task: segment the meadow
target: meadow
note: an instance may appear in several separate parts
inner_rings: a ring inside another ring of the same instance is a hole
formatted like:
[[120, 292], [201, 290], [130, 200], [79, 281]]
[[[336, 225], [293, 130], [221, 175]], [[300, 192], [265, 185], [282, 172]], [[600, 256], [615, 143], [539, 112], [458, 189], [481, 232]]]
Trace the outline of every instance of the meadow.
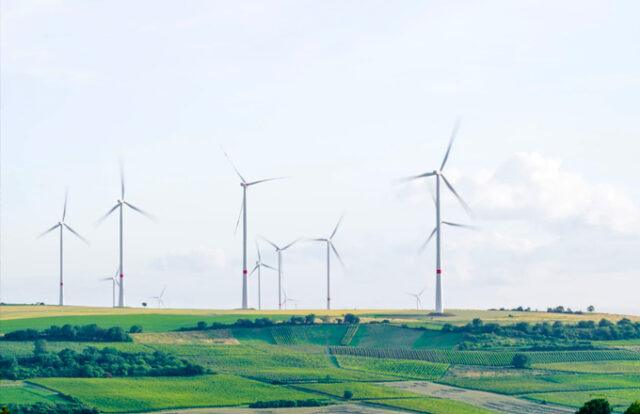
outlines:
[[[599, 320], [603, 314], [570, 315], [541, 312], [485, 311], [452, 311], [452, 316], [437, 318], [413, 311], [383, 311], [367, 310], [350, 312], [360, 317], [360, 324], [335, 323], [344, 317], [345, 311], [315, 311], [317, 324], [290, 323], [291, 316], [304, 316], [310, 311], [236, 311], [149, 309], [118, 309], [38, 306], [0, 306], [0, 334], [19, 329], [43, 329], [53, 325], [95, 323], [104, 328], [118, 326], [126, 330], [135, 325], [142, 325], [143, 333], [131, 333], [134, 342], [109, 342], [48, 341], [45, 345], [46, 352], [58, 352], [66, 347], [80, 353], [86, 346], [111, 347], [127, 352], [164, 352], [206, 368], [207, 375], [172, 377], [80, 378], [34, 378], [27, 382], [1, 382], [2, 403], [64, 402], [74, 398], [103, 412], [137, 412], [204, 407], [245, 407], [255, 401], [322, 399], [344, 405], [344, 391], [353, 393], [348, 409], [355, 413], [377, 406], [389, 411], [459, 414], [482, 414], [524, 409], [532, 413], [564, 413], [595, 395], [607, 395], [619, 408], [636, 397], [640, 382], [640, 355], [634, 341], [592, 341], [589, 349], [564, 349], [537, 351], [504, 346], [477, 350], [464, 349], [467, 334], [441, 329], [445, 323], [463, 326], [476, 317], [506, 325], [519, 322]], [[33, 341], [0, 341], [0, 356], [6, 358], [31, 355], [35, 350]], [[290, 321], [270, 326], [246, 327], [230, 325], [240, 319], [264, 318], [277, 322]], [[417, 391], [428, 384], [448, 388], [440, 393], [428, 394], [390, 385], [411, 383]], [[515, 354], [526, 354], [532, 364], [529, 369], [514, 369], [511, 365]], [[457, 398], [466, 389], [473, 398]], [[611, 320], [620, 320], [622, 316], [610, 316]], [[207, 326], [195, 327], [202, 320]], [[483, 393], [477, 401], [474, 393]]]

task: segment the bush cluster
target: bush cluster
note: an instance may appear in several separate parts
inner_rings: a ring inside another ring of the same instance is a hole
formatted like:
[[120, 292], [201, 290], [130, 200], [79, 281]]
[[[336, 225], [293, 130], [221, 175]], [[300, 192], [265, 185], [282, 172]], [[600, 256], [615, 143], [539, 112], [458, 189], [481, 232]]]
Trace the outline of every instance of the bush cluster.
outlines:
[[310, 407], [325, 406], [330, 404], [326, 401], [315, 399], [307, 399], [305, 400], [284, 400], [262, 401], [258, 401], [250, 404], [249, 407], [252, 408], [271, 408], [294, 407]]
[[157, 351], [152, 353], [126, 353], [110, 347], [99, 349], [92, 347], [87, 347], [80, 353], [70, 349], [65, 349], [57, 353], [39, 352], [27, 357], [0, 356], [0, 377], [7, 379], [22, 379], [34, 377], [106, 377], [117, 376], [121, 377], [138, 376], [191, 376], [206, 373], [204, 368], [164, 352]]
[[40, 403], [28, 404], [12, 404], [2, 407], [2, 414], [49, 414], [53, 413], [60, 414], [99, 414], [98, 409], [87, 407], [79, 403], [66, 404], [64, 403], [46, 403], [38, 402]]
[[[55, 325], [40, 331], [35, 329], [27, 329], [10, 332], [4, 335], [3, 340], [18, 341], [32, 341], [42, 339], [53, 341], [71, 341], [94, 342], [132, 342], [131, 336], [120, 327], [101, 328], [95, 324], [80, 326], [74, 326], [67, 324], [61, 327]], [[141, 332], [142, 328], [136, 325], [132, 329], [136, 328], [136, 332]]]
[[458, 327], [448, 324], [443, 325], [442, 332], [460, 332], [472, 335], [490, 334], [500, 336], [516, 338], [543, 339], [601, 340], [631, 339], [640, 338], [640, 322], [633, 322], [626, 318], [620, 320], [616, 323], [603, 319], [596, 323], [592, 321], [581, 321], [576, 324], [564, 324], [559, 321], [553, 323], [545, 322], [533, 324], [524, 322], [508, 325], [500, 325], [496, 323], [485, 323], [480, 319], [476, 318], [466, 325]]
[[[269, 327], [277, 325], [281, 326], [284, 325], [313, 325], [317, 323], [317, 317], [313, 314], [309, 314], [304, 316], [291, 316], [287, 321], [275, 321], [265, 317], [257, 318], [253, 320], [247, 319], [239, 319], [232, 323], [228, 324], [217, 322], [213, 322], [209, 325], [204, 321], [197, 322], [196, 326], [178, 328], [179, 331], [209, 330], [235, 328], [256, 328]], [[336, 323], [347, 324], [360, 323], [359, 317], [353, 314], [347, 313], [344, 318], [336, 319]]]

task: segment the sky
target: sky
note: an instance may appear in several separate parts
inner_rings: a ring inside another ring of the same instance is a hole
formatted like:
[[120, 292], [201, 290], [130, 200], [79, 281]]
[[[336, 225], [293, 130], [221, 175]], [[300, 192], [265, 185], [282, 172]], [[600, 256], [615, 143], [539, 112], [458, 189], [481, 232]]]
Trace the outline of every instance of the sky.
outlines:
[[[462, 122], [444, 173], [475, 213], [470, 218], [449, 191], [443, 191], [443, 220], [473, 224], [476, 229], [443, 228], [444, 309], [558, 306], [640, 314], [640, 186], [640, 123], [640, 49], [639, 2], [630, 1], [456, 1], [184, 1], [4, 1], [0, 2], [1, 229], [0, 300], [9, 303], [57, 302], [58, 239], [55, 233], [36, 238], [60, 219], [66, 187], [69, 192], [67, 223], [90, 241], [88, 247], [68, 232], [65, 236], [65, 293], [67, 305], [111, 306], [111, 285], [98, 279], [111, 276], [117, 269], [117, 216], [95, 223], [119, 198], [119, 159], [124, 165], [128, 201], [158, 217], [155, 222], [130, 210], [125, 213], [125, 247], [126, 303], [137, 307], [165, 289], [165, 306], [191, 308], [238, 308], [241, 304], [241, 232], [234, 232], [241, 199], [240, 182], [221, 151], [224, 147], [248, 181], [284, 175], [288, 178], [250, 187], [248, 199], [249, 262], [254, 264], [256, 239], [266, 263], [276, 265], [275, 252], [260, 237], [284, 244], [301, 237], [328, 237], [342, 213], [345, 218], [334, 240], [345, 266], [332, 260], [332, 302], [336, 308], [410, 308], [416, 305], [407, 292], [423, 291], [423, 307], [434, 308], [435, 246], [417, 251], [436, 223], [428, 180], [403, 183], [398, 179], [439, 168], [456, 118]], [[293, 308], [322, 308], [325, 303], [325, 250], [320, 244], [301, 241], [283, 254], [283, 285]], [[262, 271], [262, 301], [265, 308], [277, 307], [276, 272]], [[257, 280], [254, 273], [249, 282], [249, 306], [257, 306]]]

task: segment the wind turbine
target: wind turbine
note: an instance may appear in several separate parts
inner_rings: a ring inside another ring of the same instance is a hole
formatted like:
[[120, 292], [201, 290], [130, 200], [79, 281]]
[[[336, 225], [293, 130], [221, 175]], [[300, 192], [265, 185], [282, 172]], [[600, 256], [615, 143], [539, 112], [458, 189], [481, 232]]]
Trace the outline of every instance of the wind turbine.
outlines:
[[243, 258], [242, 281], [242, 309], [248, 309], [248, 291], [247, 248], [247, 190], [250, 186], [269, 181], [277, 180], [284, 177], [271, 178], [248, 182], [244, 178], [236, 167], [227, 153], [223, 150], [225, 156], [236, 173], [241, 180], [240, 185], [242, 188], [243, 194], [240, 212], [238, 218], [236, 225], [236, 232], [239, 225], [240, 219], [242, 216], [243, 228], [243, 235], [242, 250]]
[[272, 246], [273, 246], [276, 251], [278, 259], [278, 306], [281, 311], [283, 302], [282, 299], [282, 295], [283, 291], [282, 286], [282, 252], [290, 247], [301, 239], [297, 239], [281, 248], [279, 246], [265, 238], [262, 238], [267, 242]]
[[160, 294], [157, 296], [153, 296], [149, 298], [154, 299], [156, 299], [157, 300], [158, 308], [163, 307], [164, 307], [164, 302], [162, 298], [166, 290], [166, 285], [165, 285], [162, 290]]
[[299, 302], [298, 300], [293, 298], [289, 298], [283, 288], [283, 294], [284, 298], [283, 305], [284, 303], [284, 308], [287, 309], [287, 304], [288, 302], [292, 302], [296, 305], [295, 306], [297, 310], [297, 303]]
[[341, 258], [332, 241], [342, 221], [344, 216], [342, 216], [338, 221], [331, 235], [327, 238], [323, 238], [311, 239], [313, 241], [326, 243], [326, 263], [327, 285], [327, 310], [331, 310], [330, 272], [330, 264], [331, 250], [334, 253], [342, 265], [345, 266]]
[[116, 305], [116, 287], [118, 284], [118, 278], [119, 270], [118, 268], [113, 276], [99, 279], [101, 281], [111, 281], [112, 283], [112, 305], [115, 309]]
[[453, 143], [460, 125], [460, 121], [456, 121], [445, 155], [439, 169], [408, 178], [408, 180], [412, 180], [434, 176], [436, 179], [436, 188], [434, 200], [436, 207], [436, 223], [435, 227], [423, 245], [423, 250], [433, 236], [436, 235], [436, 287], [435, 312], [439, 314], [443, 314], [442, 293], [442, 286], [441, 279], [442, 275], [441, 256], [441, 224], [444, 224], [457, 227], [467, 227], [467, 226], [455, 223], [441, 221], [441, 212], [440, 187], [442, 181], [453, 194], [468, 214], [471, 215], [471, 211], [468, 205], [462, 198], [443, 174], [443, 170], [449, 157], [451, 149]]
[[422, 294], [423, 294], [426, 289], [425, 287], [423, 290], [416, 294], [407, 292], [407, 295], [414, 297], [416, 300], [416, 309], [419, 310], [420, 310], [422, 304], [421, 299]]
[[39, 235], [38, 237], [41, 237], [59, 228], [59, 306], [64, 306], [64, 294], [63, 271], [63, 237], [64, 229], [69, 231], [88, 245], [87, 240], [65, 223], [68, 198], [68, 191], [66, 191], [64, 205], [61, 219], [58, 223]]
[[249, 274], [250, 277], [257, 269], [258, 273], [258, 310], [261, 310], [261, 268], [264, 267], [272, 270], [276, 270], [275, 268], [262, 262], [261, 255], [258, 243], [256, 240], [256, 249], [258, 258], [255, 264], [255, 266]]
[[118, 307], [124, 307], [124, 278], [123, 255], [123, 216], [125, 206], [139, 213], [152, 220], [155, 218], [150, 214], [128, 202], [125, 199], [125, 187], [124, 172], [121, 164], [120, 168], [121, 182], [121, 197], [117, 200], [115, 205], [104, 215], [98, 220], [98, 224], [102, 223], [107, 217], [111, 215], [114, 211], [119, 210], [119, 283], [118, 281], [119, 292]]

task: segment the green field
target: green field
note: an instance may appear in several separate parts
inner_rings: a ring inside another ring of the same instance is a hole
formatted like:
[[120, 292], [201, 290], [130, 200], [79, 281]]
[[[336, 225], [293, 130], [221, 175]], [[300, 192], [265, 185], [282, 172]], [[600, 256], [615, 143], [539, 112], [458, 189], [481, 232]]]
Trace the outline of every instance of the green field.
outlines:
[[231, 375], [211, 375], [202, 377], [172, 378], [165, 377], [149, 378], [50, 378], [34, 380], [34, 383], [74, 396], [89, 406], [93, 406], [104, 412], [123, 412], [156, 410], [170, 408], [225, 406], [243, 405], [260, 400], [295, 399], [305, 399], [313, 397], [301, 391], [275, 386]]
[[0, 404], [19, 403], [25, 404], [44, 403], [66, 403], [69, 401], [59, 394], [53, 391], [31, 384], [20, 381], [10, 381], [0, 380]]
[[622, 412], [634, 401], [640, 400], [640, 387], [631, 389], [617, 389], [571, 392], [560, 392], [542, 393], [527, 395], [526, 397], [536, 401], [541, 401], [565, 405], [575, 407], [580, 407], [585, 401], [596, 398], [606, 398], [610, 403], [616, 412]]
[[[394, 410], [442, 414], [485, 414], [499, 406], [525, 407], [531, 413], [545, 413], [545, 403], [577, 407], [592, 396], [606, 396], [618, 409], [635, 398], [640, 387], [640, 355], [636, 341], [593, 341], [594, 349], [534, 352], [518, 350], [518, 340], [491, 343], [481, 350], [460, 350], [459, 345], [468, 339], [468, 334], [442, 331], [442, 323], [465, 324], [475, 317], [504, 324], [517, 322], [597, 320], [604, 315], [564, 315], [529, 312], [492, 311], [452, 311], [453, 316], [435, 317], [413, 311], [355, 311], [362, 323], [349, 325], [335, 323], [335, 319], [344, 317], [345, 311], [313, 311], [327, 322], [310, 325], [281, 324], [263, 327], [225, 327], [213, 330], [175, 331], [180, 328], [193, 327], [200, 321], [231, 324], [240, 318], [249, 319], [267, 317], [277, 321], [287, 320], [293, 315], [303, 316], [310, 311], [224, 311], [159, 309], [2, 306], [0, 310], [0, 333], [19, 329], [42, 329], [62, 324], [82, 325], [95, 323], [102, 327], [142, 325], [144, 332], [132, 335], [134, 342], [104, 343], [50, 341], [45, 344], [49, 353], [68, 348], [80, 353], [87, 346], [110, 347], [129, 352], [164, 352], [206, 368], [208, 375], [172, 377], [34, 378], [30, 382], [0, 382], [0, 403], [68, 402], [72, 397], [103, 412], [142, 412], [166, 409], [185, 409], [201, 407], [245, 407], [254, 401], [295, 400], [318, 398], [341, 402], [345, 390], [351, 391], [357, 403]], [[34, 341], [0, 341], [0, 354], [3, 358], [32, 356]], [[511, 367], [513, 355], [523, 352], [531, 358], [532, 368], [519, 370]], [[454, 398], [450, 393], [457, 392], [467, 392], [466, 398]], [[108, 369], [99, 375], [110, 376]], [[87, 375], [75, 370], [73, 375]]]

